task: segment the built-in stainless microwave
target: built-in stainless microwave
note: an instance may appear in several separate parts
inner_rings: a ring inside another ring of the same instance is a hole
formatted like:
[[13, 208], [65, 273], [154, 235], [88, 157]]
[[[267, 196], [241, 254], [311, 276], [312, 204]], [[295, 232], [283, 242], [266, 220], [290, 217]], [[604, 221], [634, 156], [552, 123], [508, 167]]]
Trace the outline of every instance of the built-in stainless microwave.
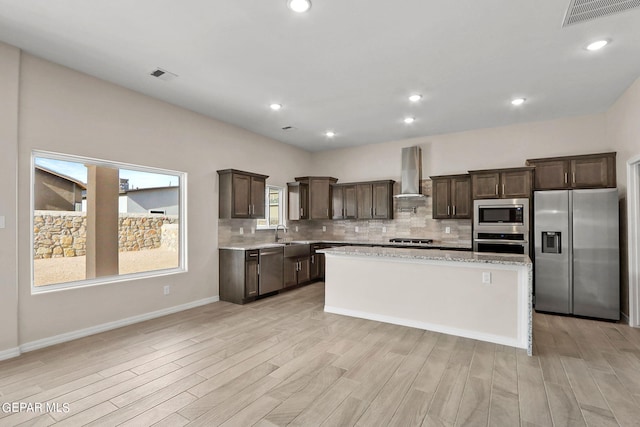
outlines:
[[474, 201], [474, 227], [479, 227], [490, 226], [488, 227], [517, 226], [525, 226], [528, 230], [529, 210], [529, 199], [483, 199]]

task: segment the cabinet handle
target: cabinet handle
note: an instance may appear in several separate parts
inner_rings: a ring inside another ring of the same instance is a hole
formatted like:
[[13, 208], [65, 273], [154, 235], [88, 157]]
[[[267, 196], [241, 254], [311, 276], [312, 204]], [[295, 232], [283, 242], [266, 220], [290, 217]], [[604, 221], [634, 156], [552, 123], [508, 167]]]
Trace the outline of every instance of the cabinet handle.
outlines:
[[303, 214], [303, 208], [300, 208], [300, 215], [302, 218]]
[[572, 183], [575, 184], [576, 180], [575, 173], [574, 171], [572, 174]]
[[503, 182], [502, 187], [502, 193], [504, 196], [505, 192], [505, 185]]
[[326, 212], [327, 218], [329, 215], [329, 210], [327, 207]]
[[344, 218], [345, 214], [345, 210], [344, 207], [341, 211], [341, 216], [343, 216]]
[[456, 207], [454, 204], [453, 209], [453, 216], [457, 215], [456, 214]]
[[451, 215], [450, 214], [450, 207], [448, 204], [447, 209], [447, 216]]
[[251, 215], [251, 206], [249, 203], [248, 208], [248, 215]]
[[567, 184], [568, 182], [568, 174], [566, 171], [564, 174], [564, 183]]
[[496, 184], [495, 189], [495, 195], [496, 195], [500, 194], [498, 192], [498, 184]]
[[257, 274], [260, 275], [260, 264], [258, 264], [257, 269]]
[[311, 263], [315, 264], [315, 256], [312, 256], [311, 259]]

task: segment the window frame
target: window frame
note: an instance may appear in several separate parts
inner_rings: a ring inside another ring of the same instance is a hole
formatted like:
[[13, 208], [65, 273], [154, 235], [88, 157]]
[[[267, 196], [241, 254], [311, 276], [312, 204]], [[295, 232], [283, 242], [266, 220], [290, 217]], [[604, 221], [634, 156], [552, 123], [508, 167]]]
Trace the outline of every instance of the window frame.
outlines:
[[[30, 161], [31, 165], [30, 176], [30, 230], [29, 234], [30, 254], [30, 286], [32, 295], [104, 285], [108, 284], [184, 273], [188, 272], [187, 211], [187, 192], [188, 184], [186, 172], [101, 159], [85, 156], [38, 150], [32, 150]], [[34, 253], [35, 176], [36, 158], [43, 158], [102, 166], [136, 171], [169, 175], [174, 175], [178, 177], [179, 242], [178, 257], [178, 266], [170, 268], [88, 279], [59, 283], [35, 286]]]
[[[276, 229], [277, 225], [286, 225], [285, 210], [285, 188], [280, 186], [274, 185], [265, 185], [265, 217], [266, 225], [260, 225], [258, 219], [256, 222], [256, 230], [272, 230]], [[273, 226], [270, 225], [270, 218], [269, 214], [270, 212], [269, 195], [270, 189], [276, 189], [279, 194], [280, 202], [278, 206], [278, 212], [280, 219], [280, 223]]]

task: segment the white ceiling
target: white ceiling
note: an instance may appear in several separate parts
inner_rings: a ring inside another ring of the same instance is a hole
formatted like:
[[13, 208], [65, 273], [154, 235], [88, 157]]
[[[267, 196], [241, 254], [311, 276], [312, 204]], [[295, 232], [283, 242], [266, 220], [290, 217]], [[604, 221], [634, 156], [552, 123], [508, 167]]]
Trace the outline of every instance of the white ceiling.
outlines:
[[[255, 132], [309, 150], [320, 150], [606, 111], [640, 74], [640, 8], [563, 28], [561, 27], [570, 0], [313, 0], [313, 8], [305, 15], [289, 11], [284, 0], [0, 0], [0, 39], [37, 56]], [[157, 67], [176, 73], [179, 78], [166, 82], [148, 75]], [[601, 38], [611, 39], [611, 44], [599, 52], [587, 52], [585, 45]], [[516, 109], [509, 102], [514, 97], [527, 97], [526, 104]], [[413, 93], [422, 93], [424, 100], [414, 105], [406, 98]], [[267, 107], [274, 102], [285, 105], [276, 113]], [[404, 116], [415, 116], [416, 122], [408, 126], [403, 123]], [[338, 134], [331, 140], [323, 135], [329, 128]], [[296, 130], [282, 131], [283, 126], [294, 126]]]

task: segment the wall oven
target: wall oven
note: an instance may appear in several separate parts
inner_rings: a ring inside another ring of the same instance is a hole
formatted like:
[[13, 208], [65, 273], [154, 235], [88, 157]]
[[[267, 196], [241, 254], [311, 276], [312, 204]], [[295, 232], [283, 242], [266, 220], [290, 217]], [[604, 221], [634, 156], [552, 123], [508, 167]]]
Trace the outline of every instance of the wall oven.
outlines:
[[488, 252], [522, 254], [529, 255], [529, 223], [530, 215], [528, 199], [522, 198], [518, 199], [483, 199], [474, 201], [474, 217], [473, 250], [477, 252]]

